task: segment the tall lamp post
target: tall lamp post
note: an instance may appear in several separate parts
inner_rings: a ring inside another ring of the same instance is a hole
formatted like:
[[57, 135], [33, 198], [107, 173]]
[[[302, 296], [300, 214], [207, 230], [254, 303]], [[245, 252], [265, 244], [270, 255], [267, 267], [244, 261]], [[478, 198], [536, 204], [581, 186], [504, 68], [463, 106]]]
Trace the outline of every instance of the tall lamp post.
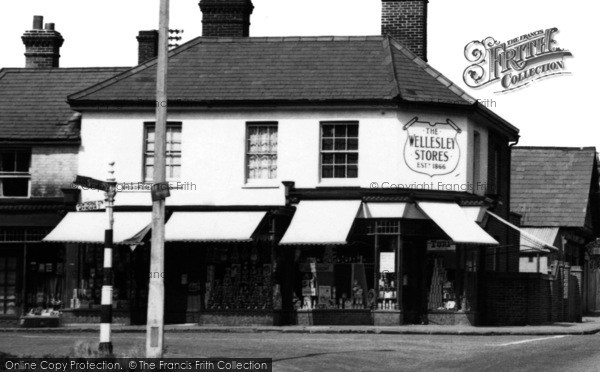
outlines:
[[168, 187], [166, 194], [164, 191], [166, 175], [165, 159], [166, 145], [167, 97], [166, 87], [167, 81], [168, 46], [169, 28], [169, 0], [160, 0], [159, 42], [157, 66], [155, 144], [152, 198], [153, 203], [152, 214], [152, 233], [148, 309], [146, 343], [146, 357], [151, 358], [161, 358], [163, 354], [164, 328], [164, 274], [164, 232], [165, 210], [165, 198], [168, 194]]

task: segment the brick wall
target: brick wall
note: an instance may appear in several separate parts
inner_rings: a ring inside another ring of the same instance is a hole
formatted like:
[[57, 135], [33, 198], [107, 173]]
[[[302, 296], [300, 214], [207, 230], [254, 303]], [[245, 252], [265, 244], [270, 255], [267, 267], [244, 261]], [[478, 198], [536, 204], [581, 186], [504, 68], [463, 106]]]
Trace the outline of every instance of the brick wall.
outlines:
[[62, 197], [61, 188], [68, 188], [74, 179], [77, 172], [77, 159], [78, 147], [74, 146], [67, 147], [51, 146], [32, 147], [31, 170], [31, 197]]
[[64, 40], [60, 33], [51, 29], [38, 29], [26, 31], [21, 38], [25, 46], [26, 68], [55, 68], [59, 67], [60, 49], [64, 41]]
[[581, 322], [581, 297], [579, 293], [578, 280], [561, 266], [557, 270], [555, 276], [536, 273], [506, 273], [488, 272], [485, 276], [485, 305], [486, 311], [482, 318], [483, 323], [489, 325], [537, 325], [552, 322]]
[[389, 35], [397, 40], [405, 47], [427, 62], [427, 0], [382, 0], [381, 31], [382, 35]]
[[138, 43], [138, 64], [141, 64], [151, 59], [155, 58], [158, 54], [158, 44], [159, 34], [157, 30], [149, 30], [145, 31], [140, 31], [137, 37]]
[[230, 3], [218, 0], [202, 0], [199, 5], [203, 15], [202, 22], [203, 26], [202, 36], [207, 37], [249, 37], [250, 17], [254, 7], [251, 0], [231, 2]]
[[329, 310], [315, 310], [311, 311], [297, 311], [296, 316], [297, 316], [296, 320], [298, 325], [308, 326], [311, 325], [373, 325], [373, 318], [370, 310], [345, 310], [341, 311]]

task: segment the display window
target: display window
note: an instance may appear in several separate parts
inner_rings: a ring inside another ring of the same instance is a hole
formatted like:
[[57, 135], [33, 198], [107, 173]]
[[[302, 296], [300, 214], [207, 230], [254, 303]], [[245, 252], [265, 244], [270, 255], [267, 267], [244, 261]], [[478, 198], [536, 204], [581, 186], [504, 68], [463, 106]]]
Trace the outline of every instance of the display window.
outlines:
[[208, 249], [204, 294], [204, 305], [206, 310], [271, 310], [275, 308], [281, 308], [281, 296], [279, 287], [273, 284], [273, 263], [270, 246], [262, 246], [257, 243], [228, 245], [222, 244], [212, 246]]
[[[69, 293], [65, 293], [65, 308], [76, 309], [100, 309], [102, 293], [103, 279], [104, 246], [97, 244], [79, 245], [76, 261], [75, 279], [75, 285]], [[113, 250], [113, 308], [120, 309], [125, 309], [129, 307], [128, 294], [128, 269], [130, 258], [130, 249], [126, 246], [116, 246]]]
[[26, 298], [26, 307], [29, 315], [40, 315], [49, 311], [58, 310], [63, 307], [64, 281], [64, 247], [60, 245], [44, 245], [31, 246], [27, 248], [27, 257]]
[[400, 237], [397, 235], [377, 235], [378, 253], [378, 282], [377, 305], [377, 310], [394, 310], [398, 308], [398, 285], [399, 287], [397, 270], [397, 249]]
[[295, 310], [332, 309], [340, 309], [351, 310], [370, 309], [375, 307], [374, 265], [373, 246], [359, 242], [355, 242], [345, 246], [324, 246], [308, 248], [300, 248], [296, 250], [296, 279], [293, 296]]
[[479, 255], [478, 248], [458, 246], [449, 241], [428, 241], [427, 253], [428, 275], [428, 293], [427, 302], [429, 311], [473, 311], [476, 304], [477, 276]]
[[8, 255], [9, 256], [0, 256], [0, 315], [17, 315], [17, 261], [17, 257]]

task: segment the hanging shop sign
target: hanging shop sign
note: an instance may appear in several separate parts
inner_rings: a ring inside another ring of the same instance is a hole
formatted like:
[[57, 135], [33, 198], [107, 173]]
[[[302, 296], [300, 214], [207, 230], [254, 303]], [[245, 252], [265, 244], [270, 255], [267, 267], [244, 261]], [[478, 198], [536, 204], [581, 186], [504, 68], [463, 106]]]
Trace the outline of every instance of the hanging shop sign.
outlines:
[[427, 251], [433, 252], [448, 251], [456, 251], [456, 245], [450, 240], [428, 240], [427, 243]]
[[412, 170], [418, 173], [429, 175], [430, 177], [444, 175], [452, 173], [458, 166], [461, 154], [458, 142], [457, 135], [463, 131], [450, 119], [446, 119], [446, 122], [431, 122], [419, 120], [418, 116], [413, 118], [402, 128], [407, 131], [408, 135], [404, 148], [404, 159], [408, 167]]

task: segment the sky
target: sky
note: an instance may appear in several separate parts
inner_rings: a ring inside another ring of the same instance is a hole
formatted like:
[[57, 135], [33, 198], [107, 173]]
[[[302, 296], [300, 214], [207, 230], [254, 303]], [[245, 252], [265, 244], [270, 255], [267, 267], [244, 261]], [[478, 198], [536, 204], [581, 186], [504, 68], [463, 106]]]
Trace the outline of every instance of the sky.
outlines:
[[[431, 65], [471, 95], [488, 103], [488, 107], [520, 129], [520, 146], [595, 146], [600, 149], [599, 115], [595, 112], [600, 84], [597, 63], [600, 59], [600, 49], [594, 44], [595, 34], [593, 25], [598, 21], [591, 3], [578, 0], [567, 2], [552, 0], [505, 0], [501, 2], [474, 0], [429, 0], [428, 15], [428, 60]], [[43, 15], [45, 23], [53, 22], [66, 40], [61, 51], [61, 67], [132, 66], [137, 63], [137, 31], [158, 28], [159, 0], [114, 0], [92, 1], [68, 0], [0, 1], [0, 67], [24, 67], [24, 47], [20, 38], [24, 31], [31, 28], [33, 15]], [[464, 56], [465, 46], [472, 41], [492, 36], [501, 43], [537, 30], [555, 27], [560, 31], [554, 37], [558, 47], [571, 51], [573, 57], [565, 59], [565, 69], [571, 74], [539, 80], [525, 88], [498, 95], [499, 84], [477, 89], [468, 87], [463, 81], [463, 72], [470, 64]], [[381, 1], [374, 0], [253, 0], [255, 8], [251, 18], [250, 36], [376, 35], [380, 33]], [[197, 0], [171, 0], [170, 28], [184, 29], [183, 42], [201, 35], [201, 15]]]

